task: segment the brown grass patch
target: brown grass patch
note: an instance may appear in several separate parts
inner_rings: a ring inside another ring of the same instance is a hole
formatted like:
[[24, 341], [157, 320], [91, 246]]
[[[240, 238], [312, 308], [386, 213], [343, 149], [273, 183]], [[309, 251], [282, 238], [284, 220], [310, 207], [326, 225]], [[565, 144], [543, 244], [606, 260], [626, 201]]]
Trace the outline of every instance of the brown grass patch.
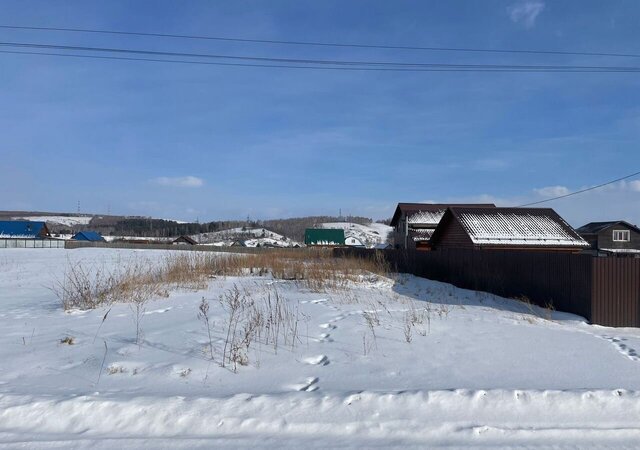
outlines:
[[163, 257], [159, 263], [140, 259], [121, 264], [112, 270], [85, 266], [81, 263], [70, 263], [64, 277], [56, 283], [53, 289], [65, 309], [91, 309], [115, 302], [129, 302], [140, 304], [153, 297], [167, 296], [169, 291], [175, 289], [205, 290], [210, 279], [219, 276], [271, 276], [276, 279], [291, 280], [312, 291], [321, 292], [340, 290], [352, 283], [370, 280], [372, 276], [389, 274], [389, 266], [378, 251], [370, 258], [341, 257], [336, 259], [328, 249], [301, 249], [297, 250], [276, 250], [255, 254], [238, 254], [198, 252], [170, 253]]

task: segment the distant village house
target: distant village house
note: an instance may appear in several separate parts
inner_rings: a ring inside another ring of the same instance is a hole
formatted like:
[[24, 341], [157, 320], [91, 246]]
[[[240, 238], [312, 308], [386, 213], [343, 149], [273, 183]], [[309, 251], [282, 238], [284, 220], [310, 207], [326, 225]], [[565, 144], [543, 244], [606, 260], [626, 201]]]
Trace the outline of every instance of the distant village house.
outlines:
[[101, 234], [97, 232], [93, 231], [82, 231], [75, 234], [71, 239], [78, 241], [101, 242], [105, 242], [105, 240]]
[[174, 240], [172, 242], [173, 245], [197, 245], [196, 241], [190, 237], [185, 235], [181, 235], [183, 236], [180, 236]]
[[640, 257], [640, 228], [625, 221], [619, 220], [620, 221], [598, 222], [591, 222], [575, 230], [589, 243], [589, 250], [598, 254], [624, 256], [636, 256]]

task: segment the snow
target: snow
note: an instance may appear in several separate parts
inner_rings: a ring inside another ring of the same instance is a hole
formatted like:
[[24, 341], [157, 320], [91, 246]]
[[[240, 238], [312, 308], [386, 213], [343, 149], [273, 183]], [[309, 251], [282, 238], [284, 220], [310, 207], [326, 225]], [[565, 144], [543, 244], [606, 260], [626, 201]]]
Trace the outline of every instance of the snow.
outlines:
[[432, 235], [433, 235], [434, 229], [414, 229], [410, 230], [410, 235], [414, 241], [418, 242], [421, 241], [429, 241]]
[[434, 227], [438, 225], [444, 214], [446, 210], [442, 210], [434, 211], [419, 211], [416, 213], [410, 215], [407, 220], [410, 225], [431, 225]]
[[558, 222], [550, 217], [525, 213], [504, 213], [487, 211], [480, 213], [459, 213], [461, 224], [468, 232], [474, 244], [500, 244], [535, 245], [559, 245], [564, 246], [587, 247], [587, 243], [575, 233], [572, 233]]
[[[640, 330], [589, 326], [582, 318], [407, 275], [390, 278], [369, 276], [341, 291], [312, 292], [293, 282], [261, 277], [213, 278], [205, 291], [172, 290], [168, 297], [150, 300], [142, 320], [143, 340], [136, 346], [133, 313], [128, 304], [115, 304], [110, 308], [64, 313], [50, 288], [71, 264], [107, 269], [135, 261], [160, 265], [172, 251], [84, 248], [75, 250], [54, 249], [0, 250], [0, 408], [0, 448], [173, 448], [254, 447], [279, 448], [472, 446], [488, 448], [521, 446], [622, 448], [636, 446], [640, 439]], [[234, 286], [258, 299], [275, 289], [299, 315], [299, 340], [295, 346], [258, 346], [251, 349], [248, 364], [235, 373], [218, 365], [226, 314], [217, 299]], [[210, 300], [215, 349], [213, 362], [203, 350], [208, 336], [196, 313], [202, 297]], [[415, 324], [409, 343], [403, 328], [408, 313], [428, 314], [431, 320]], [[64, 337], [74, 337], [73, 346], [61, 343]], [[380, 323], [370, 328], [365, 317]]]
[[640, 254], [640, 250], [638, 249], [618, 249], [602, 248], [601, 250], [603, 251], [615, 253], [636, 253]]
[[[345, 231], [346, 245], [363, 245], [366, 247], [371, 248], [378, 244], [386, 242], [388, 236], [394, 228], [384, 224], [374, 222], [364, 225], [348, 222], [333, 222], [329, 223], [322, 223], [321, 228], [338, 229], [342, 229]], [[354, 241], [349, 241], [349, 238], [356, 239], [360, 244]]]
[[298, 242], [291, 240], [284, 236], [264, 228], [245, 228], [239, 227], [215, 232], [203, 233], [189, 236], [200, 244], [219, 246], [230, 246], [237, 241], [243, 241], [246, 247], [262, 247], [266, 245], [277, 247], [289, 247], [302, 246]]
[[79, 216], [27, 216], [13, 217], [13, 220], [21, 220], [38, 221], [68, 226], [83, 225], [88, 225], [91, 220], [94, 217], [92, 216], [77, 215]]
[[37, 238], [32, 235], [30, 235], [24, 234], [26, 235], [16, 234], [5, 234], [0, 232], [0, 239], [26, 239], [33, 240]]

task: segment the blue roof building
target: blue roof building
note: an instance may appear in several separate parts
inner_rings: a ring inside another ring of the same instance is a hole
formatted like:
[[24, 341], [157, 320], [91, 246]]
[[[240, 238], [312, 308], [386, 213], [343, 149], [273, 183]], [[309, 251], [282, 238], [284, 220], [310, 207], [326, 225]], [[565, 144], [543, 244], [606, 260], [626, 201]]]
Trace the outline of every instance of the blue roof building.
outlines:
[[105, 240], [98, 232], [92, 231], [82, 231], [75, 234], [72, 238], [73, 240], [84, 241], [100, 242], [104, 242]]
[[0, 238], [40, 239], [49, 238], [50, 234], [45, 222], [25, 221], [0, 221]]

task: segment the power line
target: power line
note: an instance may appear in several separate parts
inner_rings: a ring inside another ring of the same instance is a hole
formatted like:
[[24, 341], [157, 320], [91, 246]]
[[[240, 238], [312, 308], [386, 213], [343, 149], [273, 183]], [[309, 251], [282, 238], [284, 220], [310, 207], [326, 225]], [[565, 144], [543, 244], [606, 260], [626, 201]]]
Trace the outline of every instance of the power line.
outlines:
[[[93, 47], [14, 42], [0, 42], [0, 46], [5, 47], [48, 49], [105, 53], [118, 53], [170, 57], [182, 57], [249, 61], [265, 63], [276, 63], [276, 67], [297, 68], [301, 66], [283, 66], [278, 64], [296, 64], [311, 65], [350, 66], [380, 70], [378, 67], [391, 68], [397, 71], [428, 71], [426, 69], [454, 69], [458, 71], [512, 71], [535, 72], [626, 72], [640, 72], [640, 67], [634, 66], [589, 66], [567, 65], [519, 65], [497, 64], [461, 64], [439, 63], [408, 63], [388, 61], [321, 60], [317, 59], [280, 58], [201, 53], [173, 52], [116, 48]], [[61, 54], [51, 54], [51, 56], [61, 56]], [[173, 60], [171, 62], [185, 62]], [[38, 54], [36, 51], [29, 54]]]
[[572, 196], [603, 187], [626, 179], [631, 178], [635, 176], [640, 175], [640, 171], [624, 176], [595, 186], [583, 189], [566, 194], [543, 200], [520, 205], [517, 207], [523, 207], [535, 205], [552, 201]]
[[230, 63], [185, 60], [124, 57], [92, 55], [69, 54], [48, 52], [33, 52], [0, 50], [0, 53], [7, 54], [64, 57], [106, 60], [134, 61], [202, 65], [259, 68], [273, 68], [296, 69], [340, 71], [364, 71], [387, 72], [457, 72], [480, 73], [484, 72], [523, 73], [638, 73], [637, 70], [626, 71], [618, 70], [547, 70], [503, 69], [466, 69], [444, 68], [428, 68], [420, 69], [402, 68], [346, 67], [318, 66], [302, 66], [292, 65], [270, 64]]
[[4, 29], [64, 32], [121, 35], [155, 37], [182, 39], [203, 40], [252, 43], [284, 45], [307, 46], [339, 47], [354, 48], [400, 50], [425, 51], [452, 52], [485, 53], [530, 54], [576, 56], [640, 58], [640, 54], [630, 53], [595, 52], [561, 51], [521, 49], [499, 49], [456, 47], [415, 46], [399, 45], [387, 45], [352, 43], [282, 40], [256, 39], [232, 37], [155, 33], [96, 29], [48, 27], [0, 25]]
[[79, 58], [106, 60], [134, 61], [168, 63], [223, 66], [259, 68], [275, 68], [296, 69], [319, 70], [350, 71], [405, 72], [507, 72], [512, 73], [517, 72], [534, 73], [538, 72], [543, 73], [547, 72], [560, 73], [619, 73], [624, 72], [618, 70], [614, 71], [600, 70], [584, 70], [580, 71], [572, 70], [529, 70], [505, 69], [501, 70], [497, 69], [449, 69], [445, 68], [441, 69], [436, 68], [430, 69], [377, 68], [355, 67], [308, 66], [267, 64], [232, 63], [199, 61], [187, 60], [161, 59], [126, 57], [91, 55], [68, 54], [48, 52], [33, 52], [0, 50], [0, 53], [9, 54], [47, 56]]

